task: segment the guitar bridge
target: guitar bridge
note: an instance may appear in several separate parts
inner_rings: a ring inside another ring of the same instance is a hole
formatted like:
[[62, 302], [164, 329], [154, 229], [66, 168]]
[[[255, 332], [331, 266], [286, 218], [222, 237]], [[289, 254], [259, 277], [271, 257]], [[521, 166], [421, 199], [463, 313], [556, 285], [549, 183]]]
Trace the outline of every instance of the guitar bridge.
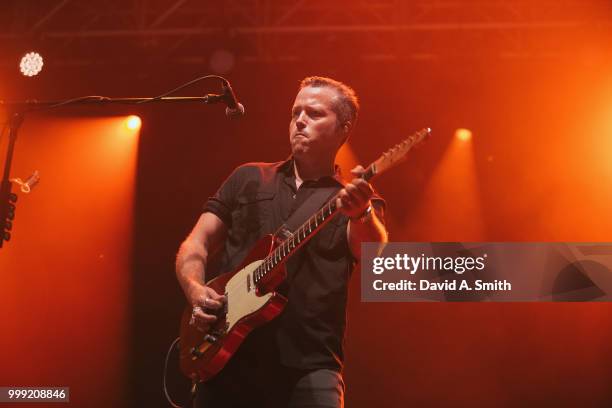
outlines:
[[203, 357], [205, 351], [211, 346], [217, 343], [226, 333], [227, 328], [227, 324], [221, 329], [216, 329], [205, 335], [203, 339], [204, 341], [196, 347], [192, 347], [190, 351], [193, 360]]

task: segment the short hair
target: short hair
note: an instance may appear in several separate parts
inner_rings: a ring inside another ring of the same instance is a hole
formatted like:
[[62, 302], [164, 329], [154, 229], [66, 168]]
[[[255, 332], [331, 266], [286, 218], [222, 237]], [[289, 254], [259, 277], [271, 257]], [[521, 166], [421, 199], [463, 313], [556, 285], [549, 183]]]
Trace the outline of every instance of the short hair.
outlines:
[[339, 97], [337, 102], [332, 108], [338, 117], [340, 126], [350, 121], [353, 126], [354, 126], [357, 119], [359, 108], [358, 98], [354, 90], [349, 86], [339, 81], [327, 77], [315, 76], [311, 76], [303, 79], [300, 83], [300, 90], [306, 87], [326, 87], [333, 88], [337, 93]]

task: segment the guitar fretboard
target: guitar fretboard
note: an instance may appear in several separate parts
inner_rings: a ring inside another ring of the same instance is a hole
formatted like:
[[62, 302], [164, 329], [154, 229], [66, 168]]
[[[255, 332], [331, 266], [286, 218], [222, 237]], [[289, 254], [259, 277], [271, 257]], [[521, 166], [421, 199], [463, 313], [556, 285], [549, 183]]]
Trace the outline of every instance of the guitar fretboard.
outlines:
[[312, 237], [316, 231], [330, 220], [337, 214], [338, 210], [336, 203], [335, 197], [326, 204], [315, 214], [311, 217], [277, 247], [265, 258], [263, 262], [254, 272], [253, 277], [256, 285], [270, 272], [276, 267], [282, 263], [304, 243]]
[[[258, 285], [265, 277], [290, 256], [302, 245], [315, 235], [318, 230], [335, 216], [338, 212], [337, 201], [338, 197], [336, 194], [332, 199], [327, 202], [317, 213], [313, 215], [268, 255], [258, 267], [253, 271], [253, 278], [255, 285]], [[428, 128], [424, 128], [386, 152], [376, 161], [368, 166], [366, 170], [361, 176], [364, 180], [369, 181], [380, 172], [383, 172], [393, 165], [397, 164], [416, 143], [420, 143], [432, 130]]]

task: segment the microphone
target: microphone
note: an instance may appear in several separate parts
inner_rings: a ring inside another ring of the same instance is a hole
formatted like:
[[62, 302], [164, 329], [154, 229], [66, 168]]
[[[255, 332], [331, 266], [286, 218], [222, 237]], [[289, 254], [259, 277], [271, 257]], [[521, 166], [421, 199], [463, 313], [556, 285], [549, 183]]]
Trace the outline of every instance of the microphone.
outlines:
[[233, 90], [229, 82], [224, 79], [222, 84], [223, 94], [223, 100], [227, 106], [225, 111], [226, 115], [229, 119], [236, 119], [241, 117], [245, 115], [245, 109], [243, 105], [239, 103]]

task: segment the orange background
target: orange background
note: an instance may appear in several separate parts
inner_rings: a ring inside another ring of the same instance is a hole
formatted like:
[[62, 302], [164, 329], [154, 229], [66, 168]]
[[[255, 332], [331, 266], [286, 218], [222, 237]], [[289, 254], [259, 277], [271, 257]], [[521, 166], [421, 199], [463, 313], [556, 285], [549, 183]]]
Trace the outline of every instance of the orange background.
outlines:
[[0, 384], [7, 386], [70, 386], [70, 402], [83, 406], [117, 406], [125, 400], [128, 362], [129, 326], [129, 294], [131, 279], [132, 216], [138, 133], [126, 131], [122, 117], [97, 119], [59, 119], [37, 118], [27, 121], [19, 135], [12, 174], [27, 178], [35, 169], [40, 171], [41, 181], [28, 195], [19, 194], [12, 238], [3, 248], [0, 258], [0, 293], [3, 329], [0, 338]]
[[[168, 105], [57, 109], [45, 117], [28, 117], [18, 139], [12, 176], [25, 177], [38, 168], [43, 179], [30, 195], [19, 195], [12, 239], [0, 252], [0, 385], [68, 385], [78, 406], [165, 406], [161, 380], [166, 350], [177, 335], [184, 298], [174, 275], [174, 258], [179, 245], [196, 222], [204, 202], [236, 166], [249, 161], [282, 161], [289, 153], [287, 130], [298, 81], [308, 75], [327, 75], [352, 85], [360, 96], [362, 111], [349, 147], [347, 163], [367, 163], [417, 129], [432, 127], [432, 140], [410, 154], [409, 161], [373, 182], [387, 202], [387, 223], [392, 241], [612, 241], [612, 10], [610, 1], [479, 2], [431, 1], [313, 2], [315, 13], [294, 13], [284, 24], [306, 25], [308, 33], [239, 34], [232, 31], [234, 22], [224, 17], [249, 2], [186, 2], [159, 29], [172, 28], [176, 21], [191, 20], [191, 8], [209, 7], [209, 24], [224, 25], [215, 41], [203, 36], [114, 36], [53, 39], [43, 33], [81, 25], [75, 18], [82, 2], [69, 2], [40, 28], [37, 43], [29, 35], [0, 37], [5, 57], [0, 65], [0, 100], [64, 99], [80, 95], [154, 96], [209, 72], [208, 59], [214, 49], [225, 49], [237, 57], [235, 67], [225, 74], [248, 112], [241, 121], [226, 121], [222, 106]], [[461, 406], [565, 406], [606, 407], [612, 405], [612, 320], [610, 304], [360, 303], [358, 276], [351, 281], [345, 370], [348, 407]], [[343, 21], [374, 24], [404, 15], [396, 9], [417, 10], [411, 24], [432, 20], [432, 30], [318, 32], [309, 22]], [[21, 77], [16, 63], [23, 52], [40, 44], [46, 64], [38, 78]], [[170, 390], [175, 399], [184, 401], [188, 385], [179, 372], [174, 353], [169, 373]], [[497, 21], [500, 6], [519, 24], [489, 29], [464, 27], [462, 23]], [[143, 117], [140, 139], [128, 137], [118, 130], [129, 113]], [[219, 82], [201, 82], [180, 92], [182, 96], [221, 92]], [[176, 2], [144, 1], [148, 23]], [[109, 23], [110, 29], [136, 28], [128, 7]], [[299, 2], [262, 2], [278, 17]], [[471, 129], [473, 140], [462, 143], [453, 137], [457, 128]], [[257, 58], [259, 46], [292, 58]], [[52, 6], [43, 1], [35, 22], [46, 16]], [[455, 24], [455, 28], [436, 30], [437, 25]], [[13, 21], [15, 14], [4, 12], [5, 22]], [[549, 21], [568, 24], [537, 25]]]

